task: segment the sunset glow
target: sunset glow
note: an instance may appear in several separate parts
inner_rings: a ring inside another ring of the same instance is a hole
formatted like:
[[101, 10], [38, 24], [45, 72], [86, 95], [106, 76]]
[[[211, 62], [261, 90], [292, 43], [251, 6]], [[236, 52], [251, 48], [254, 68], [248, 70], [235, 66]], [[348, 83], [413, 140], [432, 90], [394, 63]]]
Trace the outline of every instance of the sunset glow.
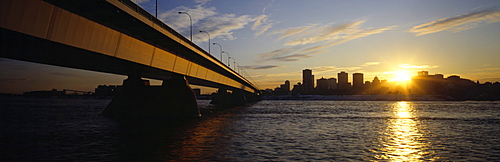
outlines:
[[397, 70], [394, 74], [394, 79], [393, 77], [392, 81], [407, 81], [411, 80], [411, 75], [408, 71], [400, 70], [398, 72]]

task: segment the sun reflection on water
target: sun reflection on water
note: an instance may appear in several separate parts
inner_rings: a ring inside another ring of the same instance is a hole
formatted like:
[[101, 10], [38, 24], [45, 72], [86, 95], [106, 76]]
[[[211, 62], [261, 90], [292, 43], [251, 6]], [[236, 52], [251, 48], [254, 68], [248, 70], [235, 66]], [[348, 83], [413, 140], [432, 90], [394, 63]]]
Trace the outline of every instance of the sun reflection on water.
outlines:
[[384, 148], [380, 149], [385, 153], [376, 157], [378, 159], [387, 159], [393, 161], [422, 161], [422, 155], [427, 153], [424, 153], [422, 148], [425, 147], [426, 143], [421, 142], [420, 138], [424, 137], [419, 131], [417, 125], [417, 121], [414, 120], [414, 109], [410, 102], [397, 102], [392, 106], [393, 108], [394, 117], [390, 119], [388, 127], [385, 138], [382, 138], [382, 141]]

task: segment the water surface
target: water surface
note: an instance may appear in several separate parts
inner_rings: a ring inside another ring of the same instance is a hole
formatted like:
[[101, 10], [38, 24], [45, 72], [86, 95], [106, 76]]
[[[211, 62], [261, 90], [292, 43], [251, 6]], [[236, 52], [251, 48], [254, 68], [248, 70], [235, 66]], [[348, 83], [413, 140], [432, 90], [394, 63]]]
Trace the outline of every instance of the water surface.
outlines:
[[198, 101], [204, 113], [204, 117], [191, 121], [170, 124], [160, 123], [153, 124], [139, 122], [132, 124], [119, 124], [100, 115], [110, 100], [88, 99], [0, 99], [1, 160], [60, 161], [193, 161], [421, 161], [500, 161], [500, 102], [407, 102], [385, 101], [276, 101], [268, 100], [243, 107], [224, 109], [208, 105], [209, 101]]

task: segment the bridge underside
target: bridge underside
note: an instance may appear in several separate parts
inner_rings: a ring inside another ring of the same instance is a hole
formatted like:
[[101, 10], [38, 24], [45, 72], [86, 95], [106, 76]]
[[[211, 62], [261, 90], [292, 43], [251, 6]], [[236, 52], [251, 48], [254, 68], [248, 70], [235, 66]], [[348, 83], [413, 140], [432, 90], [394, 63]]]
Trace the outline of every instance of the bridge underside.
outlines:
[[[25, 61], [58, 66], [95, 71], [123, 75], [136, 75], [147, 78], [161, 80], [169, 79], [171, 75], [175, 73], [125, 60], [117, 59], [113, 57], [63, 44], [35, 37], [25, 34], [2, 28], [1, 27], [0, 33], [2, 33], [1, 44], [1, 57]], [[190, 84], [218, 88], [227, 86], [193, 77], [186, 76]]]
[[[24, 0], [1, 0], [0, 5], [0, 57], [72, 68], [88, 70], [130, 76], [124, 82], [122, 91], [108, 106], [105, 113], [111, 116], [123, 116], [150, 115], [163, 117], [168, 116], [198, 116], [199, 112], [194, 94], [188, 84], [219, 88], [219, 94], [215, 104], [242, 104], [258, 96], [258, 89], [254, 85], [206, 52], [163, 24], [158, 25], [151, 16], [144, 18], [145, 13], [138, 13], [130, 8], [132, 2], [124, 0], [82, 1]], [[162, 86], [151, 86], [143, 81], [140, 77], [163, 80]], [[234, 93], [227, 93], [226, 90], [232, 90]], [[103, 19], [99, 17], [109, 17]]]
[[[128, 7], [121, 1], [114, 0], [104, 1], [54, 1], [58, 6], [39, 0], [5, 0], [0, 2], [0, 25], [2, 32], [2, 52], [0, 56], [9, 58], [54, 65], [116, 74], [129, 75], [137, 75], [148, 78], [164, 80], [172, 74], [185, 75], [191, 84], [217, 88], [242, 89], [251, 93], [257, 93], [258, 89], [248, 81], [197, 46], [171, 30], [163, 24], [159, 26], [154, 20], [143, 17], [144, 13], [140, 14]], [[61, 6], [66, 9], [58, 8]]]

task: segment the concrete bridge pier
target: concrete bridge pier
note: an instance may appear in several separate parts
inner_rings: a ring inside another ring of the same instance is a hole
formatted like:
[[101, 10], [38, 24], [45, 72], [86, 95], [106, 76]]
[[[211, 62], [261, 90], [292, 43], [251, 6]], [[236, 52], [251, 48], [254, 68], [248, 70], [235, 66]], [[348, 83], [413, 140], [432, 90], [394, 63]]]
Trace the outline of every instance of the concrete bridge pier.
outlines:
[[113, 118], [122, 119], [136, 119], [159, 120], [175, 120], [192, 118], [201, 116], [196, 100], [195, 95], [184, 76], [176, 74], [172, 74], [171, 80], [164, 80], [161, 86], [153, 86], [149, 85], [149, 81], [141, 79], [138, 75], [129, 75], [127, 79], [123, 81], [123, 87], [119, 93], [110, 103], [104, 111], [103, 115]]
[[230, 90], [233, 92], [227, 92], [229, 91], [225, 88], [219, 88], [217, 92], [218, 93], [213, 94], [211, 104], [217, 105], [228, 106], [234, 106], [245, 105], [247, 102], [246, 96], [244, 94], [243, 90], [238, 90], [234, 89]]
[[258, 93], [252, 93], [246, 92], [244, 93], [247, 101], [249, 103], [260, 101], [261, 101], [261, 95]]

